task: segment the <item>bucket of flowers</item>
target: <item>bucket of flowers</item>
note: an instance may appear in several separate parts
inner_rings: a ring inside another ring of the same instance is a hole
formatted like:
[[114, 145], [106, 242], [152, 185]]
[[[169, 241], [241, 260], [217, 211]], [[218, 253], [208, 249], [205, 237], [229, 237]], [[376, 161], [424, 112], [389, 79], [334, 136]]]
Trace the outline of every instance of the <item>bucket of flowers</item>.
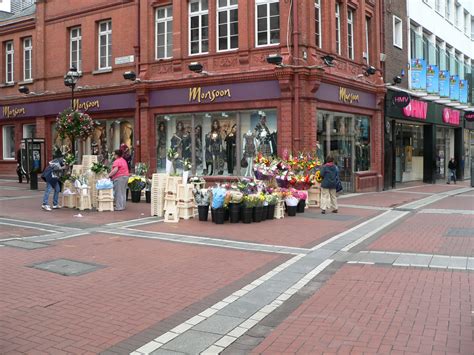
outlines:
[[241, 204], [245, 195], [242, 192], [238, 190], [236, 186], [231, 186], [229, 191], [227, 192], [225, 200], [225, 205], [228, 208], [230, 217], [230, 223], [238, 223], [240, 220], [240, 216]]
[[295, 191], [297, 190], [288, 190], [285, 194], [285, 203], [287, 207], [287, 212], [288, 216], [296, 216], [297, 207], [299, 200], [299, 194]]
[[196, 203], [198, 207], [198, 213], [199, 221], [207, 221], [208, 219], [209, 208], [210, 200], [210, 192], [208, 189], [194, 188], [193, 191], [193, 195]]
[[166, 173], [170, 174], [170, 175], [174, 174], [175, 170], [176, 161], [179, 157], [179, 153], [174, 149], [173, 148], [169, 148], [167, 151], [166, 168]]
[[241, 218], [243, 223], [245, 224], [249, 224], [252, 222], [253, 216], [253, 212], [254, 208], [257, 204], [257, 199], [255, 194], [251, 194], [247, 195], [244, 195], [243, 202], [243, 207], [241, 211]]
[[186, 184], [188, 183], [189, 175], [192, 168], [192, 164], [190, 160], [188, 159], [184, 159], [183, 166], [183, 183]]
[[146, 179], [143, 177], [135, 175], [133, 175], [129, 177], [128, 182], [128, 188], [130, 189], [131, 193], [131, 201], [134, 203], [139, 203], [141, 198], [141, 192], [146, 186]]
[[274, 178], [277, 170], [277, 161], [275, 161], [271, 158], [266, 157], [259, 153], [254, 160], [254, 174], [256, 179], [261, 180], [270, 180]]
[[303, 190], [297, 190], [293, 192], [293, 195], [298, 198], [299, 201], [297, 205], [297, 213], [304, 213], [306, 205], [306, 201], [308, 197], [308, 192]]
[[272, 220], [270, 219], [274, 219], [275, 209], [275, 207], [279, 200], [278, 195], [278, 193], [274, 192], [271, 193], [266, 195], [265, 196], [266, 202], [268, 206], [267, 213], [267, 219]]

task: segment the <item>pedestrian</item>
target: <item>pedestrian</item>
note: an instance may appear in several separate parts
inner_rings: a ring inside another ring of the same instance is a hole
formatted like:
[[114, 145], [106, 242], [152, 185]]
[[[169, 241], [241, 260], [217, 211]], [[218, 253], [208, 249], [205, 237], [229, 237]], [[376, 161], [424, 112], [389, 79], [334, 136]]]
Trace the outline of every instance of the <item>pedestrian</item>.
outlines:
[[40, 177], [46, 182], [46, 187], [43, 199], [42, 205], [42, 209], [46, 211], [51, 211], [51, 208], [48, 202], [51, 190], [54, 190], [53, 199], [53, 209], [58, 209], [62, 207], [59, 204], [59, 193], [61, 189], [60, 180], [66, 168], [65, 160], [62, 157], [51, 160], [48, 165]]
[[337, 184], [339, 177], [338, 167], [334, 164], [334, 160], [332, 156], [327, 156], [326, 162], [321, 169], [320, 173], [322, 178], [321, 187], [321, 206], [322, 214], [326, 214], [326, 210], [332, 210], [333, 213], [338, 213], [337, 199], [336, 192]]
[[454, 182], [455, 185], [456, 183], [456, 175], [457, 163], [454, 158], [455, 157], [452, 157], [448, 164], [448, 175], [447, 184], [450, 184], [451, 178]]
[[126, 161], [123, 157], [123, 151], [119, 149], [114, 151], [115, 157], [112, 167], [112, 169], [108, 176], [113, 180], [113, 185], [115, 205], [115, 210], [118, 211], [124, 210], [126, 205], [126, 191], [128, 183], [129, 174], [129, 170], [128, 165]]

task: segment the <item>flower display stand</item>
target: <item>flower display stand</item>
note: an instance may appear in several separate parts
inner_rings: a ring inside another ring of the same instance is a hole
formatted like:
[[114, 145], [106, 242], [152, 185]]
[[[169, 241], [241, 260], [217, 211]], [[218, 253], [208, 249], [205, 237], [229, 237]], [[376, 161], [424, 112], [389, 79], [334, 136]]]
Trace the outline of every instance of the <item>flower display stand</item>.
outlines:
[[177, 212], [177, 207], [175, 206], [171, 206], [173, 207], [169, 207], [165, 212], [164, 217], [164, 222], [169, 223], [177, 223], [179, 222], [179, 218]]
[[99, 212], [106, 211], [114, 211], [113, 189], [104, 189], [102, 190], [96, 190], [98, 191], [97, 204], [97, 209]]
[[82, 165], [86, 170], [91, 168], [93, 164], [98, 162], [98, 156], [96, 155], [83, 155], [82, 158]]
[[91, 199], [90, 194], [90, 189], [88, 188], [81, 188], [76, 190], [78, 190], [78, 191], [76, 203], [76, 207], [80, 210], [82, 211], [86, 209], [92, 209]]
[[155, 216], [162, 217], [164, 212], [165, 196], [165, 192], [168, 174], [157, 173], [152, 175], [151, 198], [151, 216]]
[[280, 201], [276, 204], [275, 209], [275, 213], [274, 218], [276, 219], [280, 219], [284, 218], [285, 214], [284, 201]]
[[72, 175], [77, 177], [78, 176], [82, 175], [83, 167], [82, 165], [73, 165], [72, 171], [71, 173]]
[[319, 207], [320, 205], [320, 193], [321, 195], [320, 183], [315, 183], [308, 191], [308, 195], [307, 206], [310, 207]]
[[176, 208], [177, 206], [178, 217], [186, 220], [195, 217], [197, 210], [194, 203], [193, 198], [192, 189], [193, 191], [193, 184], [178, 184], [177, 194], [176, 201], [177, 201]]
[[66, 208], [75, 208], [76, 206], [76, 194], [74, 193], [72, 194], [62, 194], [62, 200], [61, 205]]

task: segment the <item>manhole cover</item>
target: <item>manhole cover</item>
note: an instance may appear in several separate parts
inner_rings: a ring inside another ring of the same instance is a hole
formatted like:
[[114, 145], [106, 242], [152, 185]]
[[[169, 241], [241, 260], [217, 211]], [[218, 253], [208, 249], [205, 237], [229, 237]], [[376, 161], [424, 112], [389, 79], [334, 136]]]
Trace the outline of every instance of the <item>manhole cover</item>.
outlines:
[[91, 263], [66, 259], [57, 259], [34, 264], [29, 266], [37, 269], [51, 272], [66, 276], [76, 276], [86, 274], [97, 270], [105, 267], [106, 266]]
[[31, 250], [35, 249], [44, 248], [50, 246], [49, 244], [39, 243], [21, 240], [10, 240], [12, 241], [7, 241], [0, 243], [6, 246]]
[[446, 234], [444, 235], [447, 237], [474, 237], [474, 228], [449, 228]]
[[345, 221], [357, 219], [359, 217], [351, 215], [347, 215], [331, 213], [327, 212], [326, 214], [318, 213], [309, 213], [299, 214], [299, 216], [306, 218], [311, 218], [327, 220], [341, 221]]

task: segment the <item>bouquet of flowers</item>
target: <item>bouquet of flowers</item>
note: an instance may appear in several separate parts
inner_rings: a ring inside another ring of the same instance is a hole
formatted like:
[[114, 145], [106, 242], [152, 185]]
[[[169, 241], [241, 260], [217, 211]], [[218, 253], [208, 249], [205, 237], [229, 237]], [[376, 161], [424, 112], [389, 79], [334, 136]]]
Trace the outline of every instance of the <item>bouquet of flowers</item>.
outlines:
[[96, 174], [108, 173], [109, 171], [109, 167], [101, 163], [93, 163], [91, 168], [89, 169]]
[[190, 171], [192, 168], [192, 164], [190, 160], [188, 159], [184, 159], [183, 164], [183, 170], [186, 171]]
[[74, 111], [70, 109], [66, 109], [57, 116], [56, 121], [56, 130], [59, 136], [63, 139], [67, 137], [74, 141], [75, 138], [79, 138], [84, 139], [88, 138], [92, 133], [96, 124], [88, 114], [78, 111]]
[[208, 206], [210, 203], [210, 191], [207, 189], [193, 189], [193, 193], [195, 201], [198, 206]]
[[227, 191], [224, 188], [220, 187], [216, 187], [212, 189], [212, 209], [216, 209], [224, 207], [224, 203]]
[[67, 153], [64, 157], [64, 161], [66, 165], [71, 166], [76, 162], [75, 156], [73, 154], [69, 153]]
[[267, 157], [265, 157], [260, 153], [254, 158], [254, 172], [256, 179], [261, 180], [271, 180], [275, 175], [277, 171], [277, 166], [278, 162], [277, 161]]
[[134, 175], [132, 176], [130, 176], [128, 180], [128, 186], [131, 192], [132, 191], [140, 191], [144, 189], [146, 185], [146, 178]]
[[149, 170], [149, 166], [147, 163], [139, 162], [135, 165], [135, 174], [141, 176], [147, 176]]
[[171, 161], [174, 161], [179, 158], [179, 153], [174, 149], [170, 147], [167, 151], [167, 159]]
[[266, 203], [269, 205], [275, 205], [277, 204], [279, 199], [278, 194], [274, 193], [270, 194], [265, 195]]

